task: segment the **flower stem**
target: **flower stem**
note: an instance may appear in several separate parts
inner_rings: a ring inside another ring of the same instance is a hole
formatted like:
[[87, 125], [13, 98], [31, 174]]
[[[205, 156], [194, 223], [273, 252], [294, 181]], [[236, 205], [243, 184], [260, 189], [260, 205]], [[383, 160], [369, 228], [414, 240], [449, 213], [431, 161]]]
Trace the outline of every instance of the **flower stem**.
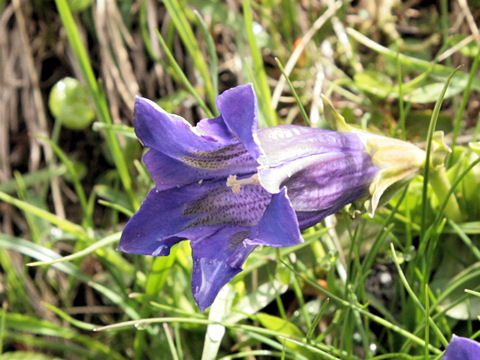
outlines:
[[[434, 192], [438, 199], [440, 204], [445, 200], [448, 194], [451, 187], [450, 181], [447, 176], [445, 166], [439, 166], [431, 169], [430, 178], [430, 184]], [[445, 208], [445, 213], [447, 217], [456, 222], [462, 221], [463, 217], [461, 212], [457, 201], [453, 193], [448, 198], [447, 204]]]

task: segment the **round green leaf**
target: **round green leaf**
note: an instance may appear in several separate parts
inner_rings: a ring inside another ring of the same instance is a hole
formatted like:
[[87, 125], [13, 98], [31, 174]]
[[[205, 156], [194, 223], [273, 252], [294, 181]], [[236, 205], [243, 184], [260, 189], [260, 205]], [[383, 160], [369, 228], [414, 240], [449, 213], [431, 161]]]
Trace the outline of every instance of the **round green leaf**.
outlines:
[[52, 114], [67, 128], [75, 130], [80, 130], [84, 129], [90, 125], [94, 119], [95, 114], [88, 101], [88, 94], [85, 88], [81, 85], [77, 79], [69, 77], [65, 77], [56, 83], [51, 90], [49, 97], [49, 108]]

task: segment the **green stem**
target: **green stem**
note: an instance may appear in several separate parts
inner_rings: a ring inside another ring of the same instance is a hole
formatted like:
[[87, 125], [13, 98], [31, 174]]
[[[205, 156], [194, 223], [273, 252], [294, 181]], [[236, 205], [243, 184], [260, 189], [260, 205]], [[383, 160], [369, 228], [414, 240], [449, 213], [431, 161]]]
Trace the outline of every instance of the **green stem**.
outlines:
[[[424, 60], [402, 54], [397, 54], [397, 52], [383, 46], [371, 40], [364, 35], [352, 28], [348, 28], [346, 31], [350, 36], [360, 43], [384, 56], [394, 60], [398, 57], [398, 61], [403, 65], [418, 71], [431, 71], [432, 75], [444, 77], [450, 75], [453, 69], [450, 67], [434, 63], [433, 64]], [[457, 75], [457, 81], [468, 81], [469, 74], [460, 71]], [[480, 78], [474, 78], [471, 85], [474, 90], [480, 90]], [[405, 85], [404, 90], [405, 92]]]
[[[451, 186], [450, 182], [447, 176], [445, 166], [439, 166], [435, 168], [431, 168], [430, 179], [430, 184], [435, 194], [439, 200], [440, 204], [444, 202], [448, 195], [450, 190]], [[454, 194], [450, 194], [445, 208], [445, 212], [446, 216], [456, 222], [462, 221], [463, 217], [460, 210], [459, 206]]]

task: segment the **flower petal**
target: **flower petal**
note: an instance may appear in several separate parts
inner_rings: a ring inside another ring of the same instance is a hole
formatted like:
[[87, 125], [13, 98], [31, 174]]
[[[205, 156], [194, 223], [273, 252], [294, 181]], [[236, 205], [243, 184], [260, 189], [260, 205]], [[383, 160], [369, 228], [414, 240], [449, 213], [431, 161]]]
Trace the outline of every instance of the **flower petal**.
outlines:
[[192, 274], [192, 292], [195, 300], [202, 312], [211, 305], [221, 288], [233, 278], [237, 274], [242, 271], [241, 268], [233, 268], [226, 264], [225, 262], [217, 260], [210, 260], [206, 258], [198, 258], [194, 260]]
[[302, 212], [297, 211], [296, 213], [299, 225], [300, 230], [306, 229], [318, 223], [323, 220], [326, 216], [330, 215], [341, 209], [341, 207], [337, 208], [339, 209], [333, 208], [328, 208], [322, 211]]
[[299, 226], [295, 212], [286, 194], [286, 188], [282, 188], [280, 192], [272, 196], [272, 199], [260, 221], [253, 229], [245, 242], [250, 245], [262, 245], [274, 247], [283, 247], [296, 245], [304, 241], [299, 230]]
[[[168, 113], [152, 101], [141, 97], [137, 97], [135, 102], [134, 111], [134, 126], [137, 135], [146, 147], [153, 148], [165, 154], [174, 158], [180, 158], [186, 155], [190, 155], [196, 151], [216, 151], [224, 146], [238, 143], [238, 140], [233, 137], [223, 123], [220, 118], [210, 119], [206, 119], [206, 123], [199, 128], [191, 126], [186, 120], [179, 116]], [[210, 130], [211, 133], [207, 134], [201, 133], [199, 129]]]
[[200, 189], [193, 187], [187, 192], [177, 189], [173, 190], [161, 191], [157, 189], [152, 189], [149, 193], [138, 211], [132, 216], [123, 230], [118, 249], [123, 252], [146, 255], [161, 256], [169, 255], [171, 245], [172, 246], [181, 240], [191, 236], [194, 237], [206, 236], [215, 231], [215, 229], [204, 228], [190, 229], [186, 229], [187, 225], [191, 218], [183, 216], [183, 213], [185, 204], [202, 195], [204, 193]]
[[476, 360], [480, 359], [480, 343], [477, 342], [468, 338], [456, 336], [457, 335], [453, 334], [450, 344], [447, 346], [445, 354], [443, 356], [442, 360]]
[[292, 161], [312, 155], [325, 154], [333, 152], [365, 151], [364, 146], [357, 135], [348, 133], [343, 133], [326, 130], [293, 125], [284, 125], [263, 129], [259, 129], [258, 136], [260, 144], [266, 156], [260, 160], [262, 166], [267, 167], [275, 167], [283, 164]]
[[[249, 234], [249, 227], [233, 226], [225, 226], [210, 236], [197, 240], [191, 241], [193, 261], [192, 284], [192, 291], [199, 308], [203, 311], [211, 304], [222, 287], [242, 270], [241, 266], [254, 247], [243, 244], [243, 239]], [[229, 259], [233, 254], [237, 261], [233, 264], [229, 263]]]
[[257, 125], [257, 102], [255, 93], [252, 84], [247, 84], [227, 90], [217, 97], [216, 104], [221, 113], [226, 125], [229, 129], [240, 141], [248, 150], [251, 155], [254, 159], [258, 159], [263, 154], [256, 139]]
[[205, 178], [205, 172], [200, 169], [196, 169], [180, 161], [170, 157], [154, 149], [149, 149], [143, 156], [143, 161], [149, 172], [155, 184], [155, 187], [159, 190], [164, 190], [176, 187], [187, 185]]
[[355, 134], [341, 133], [325, 130], [288, 125], [268, 129], [264, 129], [259, 132], [259, 139], [266, 156], [260, 159], [261, 165], [259, 172], [260, 183], [268, 192], [277, 193], [285, 185], [288, 189], [288, 195], [296, 212], [316, 212], [328, 209], [332, 207], [339, 208], [361, 196], [377, 171], [359, 138]]
[[185, 186], [161, 191], [155, 188], [150, 191], [141, 207], [128, 222], [123, 232], [119, 246], [119, 250], [130, 253], [159, 256], [168, 255], [171, 246], [181, 240], [187, 238], [191, 240], [200, 239], [213, 233], [225, 226], [233, 225], [248, 227], [256, 225], [263, 215], [271, 199], [271, 195], [258, 185], [242, 185], [238, 194], [233, 193], [231, 188], [227, 187], [225, 180], [218, 180], [192, 184]]
[[280, 193], [274, 195], [263, 216], [255, 227], [251, 228], [245, 226], [227, 225], [211, 235], [191, 242], [193, 259], [192, 290], [196, 301], [202, 311], [212, 303], [220, 289], [232, 278], [241, 271], [241, 267], [252, 250], [258, 245], [281, 247], [294, 245], [304, 242], [298, 229], [298, 224], [295, 213], [286, 195], [286, 190], [282, 189]]
[[[219, 290], [234, 276], [241, 271], [241, 267], [249, 254], [258, 245], [281, 247], [295, 245], [303, 242], [298, 226], [297, 218], [286, 195], [286, 188], [279, 193], [273, 196], [261, 219], [255, 218], [257, 224], [253, 227], [237, 225], [226, 225], [210, 236], [191, 241], [194, 261], [194, 267], [192, 277], [192, 290], [199, 307], [203, 310], [211, 304]], [[233, 196], [238, 196], [242, 193]]]
[[266, 177], [271, 183], [281, 181], [280, 186], [286, 186], [293, 206], [295, 210], [304, 212], [317, 211], [333, 208], [332, 213], [366, 193], [368, 186], [378, 170], [372, 163], [368, 154], [361, 152], [345, 152], [311, 156], [307, 158], [301, 159], [294, 163], [289, 163], [265, 173]]
[[245, 185], [241, 187], [238, 193], [233, 193], [231, 188], [228, 187], [223, 183], [219, 181], [212, 184], [209, 189], [204, 195], [189, 203], [184, 210], [184, 214], [191, 217], [192, 220], [187, 225], [188, 228], [192, 227], [218, 225], [228, 225], [251, 226], [256, 225], [263, 215], [272, 196], [259, 185]]
[[[137, 136], [141, 139], [145, 146], [152, 148], [145, 156], [145, 162], [155, 181], [156, 185], [159, 189], [165, 189], [175, 184], [179, 186], [204, 179], [209, 179], [227, 176], [233, 173], [238, 174], [243, 174], [255, 171], [258, 163], [252, 157], [245, 146], [233, 135], [225, 125], [222, 118], [204, 119], [194, 128], [181, 117], [167, 113], [152, 101], [138, 97], [135, 102], [134, 123]], [[184, 178], [180, 179], [183, 172]]]
[[154, 149], [150, 149], [142, 158], [154, 181], [156, 188], [160, 190], [165, 190], [170, 188], [183, 186], [206, 179], [213, 179], [226, 178], [232, 174], [250, 174], [256, 170], [257, 164], [246, 151], [239, 146], [236, 148], [231, 147], [222, 149], [217, 155], [210, 153], [210, 157], [201, 159], [197, 158], [186, 158], [182, 161], [169, 157]]

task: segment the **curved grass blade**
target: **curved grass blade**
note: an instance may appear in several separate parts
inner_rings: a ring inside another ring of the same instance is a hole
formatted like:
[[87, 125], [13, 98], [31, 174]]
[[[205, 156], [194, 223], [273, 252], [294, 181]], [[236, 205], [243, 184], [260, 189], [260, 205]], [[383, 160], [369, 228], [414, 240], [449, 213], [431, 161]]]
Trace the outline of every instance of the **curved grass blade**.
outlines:
[[118, 242], [122, 233], [118, 232], [109, 236], [108, 236], [103, 239], [96, 242], [92, 245], [82, 250], [70, 255], [59, 258], [54, 260], [46, 261], [42, 261], [32, 262], [25, 265], [29, 266], [42, 266], [71, 261], [72, 260], [83, 257], [89, 254], [94, 252], [98, 249], [109, 245]]
[[[423, 71], [431, 71], [432, 75], [436, 75], [444, 77], [448, 77], [454, 69], [438, 64], [433, 64], [430, 62], [420, 59], [402, 54], [398, 54], [398, 60], [402, 65]], [[391, 59], [397, 59], [397, 52], [389, 49], [373, 41], [353, 28], [347, 28], [346, 32], [358, 42], [375, 51], [382, 55]], [[475, 78], [472, 83], [472, 88], [478, 91], [480, 90], [480, 78]], [[468, 74], [461, 72], [457, 75], [460, 81], [468, 81]]]
[[207, 49], [210, 60], [210, 73], [212, 82], [214, 97], [218, 96], [218, 58], [215, 47], [215, 44], [211, 34], [210, 33], [204, 20], [198, 11], [194, 10], [194, 13], [200, 26], [200, 29], [205, 40], [207, 45]]
[[136, 135], [133, 127], [122, 124], [108, 124], [100, 122], [94, 122], [92, 125], [92, 130], [94, 131], [98, 131], [104, 129], [108, 129], [118, 133], [120, 133], [125, 136], [134, 139], [138, 139]]
[[98, 326], [96, 326], [96, 325], [78, 320], [69, 315], [60, 309], [51, 304], [44, 302], [43, 301], [43, 305], [49, 309], [61, 318], [74, 326], [83, 330], [86, 330], [91, 331]]
[[37, 335], [58, 337], [75, 341], [87, 347], [96, 352], [99, 356], [102, 354], [110, 359], [120, 360], [124, 358], [121, 355], [102, 342], [93, 339], [89, 336], [79, 334], [72, 330], [59, 325], [54, 324], [45, 320], [35, 318], [22, 314], [14, 313], [6, 315], [6, 328], [29, 333]]
[[185, 12], [185, 8], [180, 5], [178, 1], [174, 0], [164, 0], [163, 3], [167, 9], [168, 12], [171, 17], [176, 29], [182, 40], [196, 67], [203, 79], [208, 100], [213, 109], [215, 109], [215, 97], [213, 85], [208, 72], [208, 68], [193, 31], [187, 18]]
[[[132, 319], [138, 319], [139, 316], [135, 309], [130, 306], [121, 296], [112, 290], [88, 277], [77, 267], [70, 263], [54, 263], [52, 267], [76, 278], [84, 282], [99, 292], [112, 302], [117, 305]], [[49, 249], [21, 238], [16, 238], [0, 233], [0, 247], [18, 252], [38, 260], [46, 262], [61, 258], [59, 254]]]
[[451, 147], [453, 148], [455, 147], [457, 138], [459, 134], [463, 118], [464, 112], [466, 108], [470, 95], [472, 89], [472, 85], [474, 80], [477, 75], [477, 70], [479, 66], [480, 62], [480, 46], [475, 57], [469, 74], [467, 83], [465, 89], [462, 96], [462, 100], [459, 108], [457, 111], [454, 127], [452, 134], [452, 140]]
[[168, 47], [159, 31], [156, 29], [156, 33], [160, 43], [169, 61], [175, 72], [189, 92], [194, 96], [199, 105], [205, 112], [209, 117], [213, 117], [212, 113], [205, 103], [198, 94], [178, 64], [169, 48]]
[[303, 105], [301, 102], [299, 97], [288, 75], [285, 71], [283, 66], [278, 58], [276, 56], [275, 60], [282, 74], [285, 78], [289, 86], [291, 91], [295, 98], [298, 105], [304, 121], [307, 125], [307, 126], [311, 126], [311, 124], [307, 114]]
[[117, 204], [104, 200], [100, 199], [99, 201], [98, 199], [98, 203], [106, 207], [108, 207], [112, 209], [122, 213], [130, 218], [134, 213], [130, 210], [119, 204]]
[[[326, 289], [307, 277], [299, 273], [287, 263], [281, 260], [281, 262], [299, 277], [322, 293], [333, 301], [345, 307], [358, 312], [373, 321], [381, 325], [423, 347], [427, 346], [424, 341], [424, 340], [399, 326], [392, 323], [379, 316], [373, 314], [356, 304], [348, 302]], [[438, 354], [442, 351], [429, 344], [428, 346], [431, 352]]]
[[80, 178], [75, 168], [73, 163], [61, 149], [58, 145], [54, 143], [51, 139], [43, 136], [36, 136], [36, 138], [40, 139], [48, 143], [51, 147], [57, 156], [66, 168], [70, 175], [81, 206], [83, 211], [84, 218], [88, 227], [91, 227], [93, 224], [92, 215], [90, 211], [87, 203], [87, 199], [83, 188], [80, 182]]
[[88, 236], [86, 232], [82, 227], [67, 220], [59, 217], [45, 210], [13, 197], [5, 193], [0, 191], [0, 200], [17, 207], [22, 210], [37, 216], [59, 227], [59, 228], [76, 236], [80, 239], [87, 240]]
[[[453, 77], [459, 69], [459, 67], [452, 72], [451, 72], [444, 85], [442, 92], [435, 105], [429, 125], [427, 135], [427, 140], [425, 161], [424, 178], [423, 189], [422, 193], [421, 226], [421, 240], [424, 237], [426, 229], [425, 229], [427, 217], [427, 198], [428, 182], [430, 174], [430, 163], [432, 148], [433, 137], [437, 122], [443, 100], [446, 92], [451, 81]], [[453, 195], [451, 195], [446, 199], [451, 199]], [[422, 255], [419, 250], [419, 256], [423, 256]]]
[[[443, 335], [439, 328], [430, 316], [429, 312], [422, 304], [411, 287], [400, 266], [399, 260], [396, 253], [393, 243], [390, 243], [390, 248], [395, 266], [399, 275], [401, 281], [404, 287], [416, 305], [425, 316], [427, 323], [425, 324], [426, 328], [430, 325], [435, 333], [441, 341], [444, 346], [448, 345], [448, 341]], [[430, 307], [427, 301], [426, 307]], [[428, 300], [428, 295], [424, 297]], [[427, 341], [424, 342], [428, 345]]]
[[[66, 167], [63, 165], [54, 165], [49, 168], [45, 168], [37, 171], [26, 174], [22, 174], [22, 178], [25, 188], [39, 183], [44, 182], [50, 181], [52, 177], [64, 175], [67, 171]], [[3, 182], [0, 185], [0, 191], [9, 194], [14, 193], [17, 189], [17, 183], [15, 179]]]

